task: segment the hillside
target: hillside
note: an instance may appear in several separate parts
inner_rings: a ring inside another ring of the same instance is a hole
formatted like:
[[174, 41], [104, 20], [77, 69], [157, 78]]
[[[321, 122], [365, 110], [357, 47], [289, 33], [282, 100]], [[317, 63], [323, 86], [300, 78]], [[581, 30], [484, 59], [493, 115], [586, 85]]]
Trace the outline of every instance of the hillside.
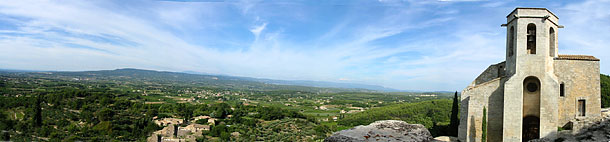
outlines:
[[610, 107], [610, 76], [602, 74], [600, 76], [601, 94], [601, 98], [602, 108], [606, 108]]
[[447, 125], [449, 124], [451, 111], [452, 101], [448, 99], [438, 99], [440, 100], [435, 100], [413, 103], [407, 103], [391, 105], [372, 109], [351, 115], [346, 115], [343, 119], [338, 122], [338, 124], [348, 126], [367, 125], [370, 123], [380, 120], [401, 120], [411, 124], [422, 124], [427, 127], [434, 136], [443, 135], [445, 134]]
[[347, 91], [366, 92], [373, 92], [393, 90], [379, 86], [343, 83], [309, 81], [289, 81], [281, 80], [261, 79], [245, 77], [240, 77], [220, 75], [215, 75], [195, 74], [175, 72], [159, 71], [125, 68], [125, 69], [90, 71], [66, 72], [44, 72], [0, 70], [0, 73], [26, 76], [43, 77], [68, 80], [93, 81], [118, 81], [131, 82], [135, 81], [146, 82], [153, 82], [171, 85], [172, 84], [189, 84], [199, 86], [203, 86], [223, 89], [244, 90], [257, 90], [261, 91], [278, 90], [291, 90], [317, 92], [343, 92]]
[[[204, 139], [220, 141], [233, 140], [245, 140], [312, 141], [324, 139], [331, 132], [351, 126], [337, 125], [336, 118], [375, 108], [399, 104], [449, 98], [447, 94], [407, 92], [393, 93], [362, 91], [340, 88], [323, 88], [300, 86], [269, 84], [226, 77], [129, 69], [120, 70], [79, 72], [36, 72], [0, 71], [0, 112], [0, 140], [29, 141], [143, 141], [168, 131], [171, 127], [157, 122], [164, 121], [185, 120], [179, 127], [185, 130], [190, 126], [195, 127], [194, 122], [210, 129], [202, 134], [181, 133], [179, 137], [161, 136], [177, 140], [185, 140]], [[214, 118], [214, 122], [197, 121], [196, 118]]]

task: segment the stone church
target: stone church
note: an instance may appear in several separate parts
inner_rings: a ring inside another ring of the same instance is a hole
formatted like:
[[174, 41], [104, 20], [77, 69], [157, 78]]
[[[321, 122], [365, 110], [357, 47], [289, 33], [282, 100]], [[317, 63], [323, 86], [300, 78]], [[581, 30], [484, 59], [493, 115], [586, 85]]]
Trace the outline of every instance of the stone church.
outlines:
[[[540, 138], [556, 139], [559, 128], [569, 129], [575, 121], [588, 120], [601, 120], [600, 79], [599, 59], [592, 56], [580, 55], [564, 55], [558, 54], [558, 29], [563, 28], [558, 22], [558, 17], [546, 8], [517, 8], [507, 15], [507, 23], [501, 25], [507, 29], [507, 33], [505, 61], [491, 65], [482, 73], [466, 88], [461, 92], [461, 103], [459, 133], [458, 139], [465, 142], [477, 142], [482, 140], [483, 129], [486, 129], [486, 137], [488, 142], [497, 142], [504, 141], [517, 142]], [[486, 128], [482, 128], [485, 121]], [[484, 110], [486, 119], [484, 120]]]

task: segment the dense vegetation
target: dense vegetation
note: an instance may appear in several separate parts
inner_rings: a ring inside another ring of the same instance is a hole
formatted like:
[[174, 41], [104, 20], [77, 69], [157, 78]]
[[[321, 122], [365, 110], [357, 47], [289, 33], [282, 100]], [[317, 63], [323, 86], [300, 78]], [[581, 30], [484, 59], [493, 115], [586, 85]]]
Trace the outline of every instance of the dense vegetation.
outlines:
[[[4, 112], [0, 113], [0, 129], [5, 130], [13, 130], [3, 134], [6, 141], [10, 135], [10, 140], [21, 141], [35, 141], [39, 140], [62, 141], [84, 140], [101, 141], [110, 141], [114, 140], [125, 141], [143, 141], [152, 132], [161, 128], [152, 122], [151, 116], [187, 118], [199, 115], [208, 115], [220, 119], [232, 115], [233, 119], [225, 119], [215, 126], [208, 135], [228, 139], [228, 133], [237, 131], [247, 135], [256, 136], [261, 133], [257, 123], [261, 121], [280, 120], [290, 118], [296, 119], [310, 126], [316, 126], [313, 119], [309, 119], [301, 113], [295, 111], [272, 107], [248, 106], [240, 105], [230, 106], [225, 103], [217, 103], [212, 105], [180, 103], [174, 104], [151, 104], [135, 103], [112, 94], [86, 91], [79, 91], [64, 89], [56, 93], [39, 93], [25, 97], [0, 97], [0, 101], [5, 102], [0, 106], [2, 110], [11, 110], [15, 111], [22, 110], [23, 116], [15, 121], [11, 120]], [[228, 125], [235, 125], [229, 129]], [[102, 92], [113, 92], [106, 90]]]
[[[151, 122], [151, 117], [145, 115], [148, 110], [156, 109], [151, 106], [132, 102], [113, 95], [113, 91], [107, 90], [100, 90], [78, 91], [71, 89], [56, 89], [54, 90], [38, 90], [32, 94], [19, 97], [8, 97], [4, 96], [0, 97], [0, 102], [4, 102], [0, 106], [3, 111], [0, 119], [2, 130], [13, 130], [3, 135], [9, 134], [13, 136], [9, 139], [17, 141], [27, 141], [50, 140], [54, 141], [65, 140], [71, 141], [76, 140], [108, 141], [110, 140], [133, 141], [138, 140], [147, 136], [151, 132], [160, 128], [157, 125]], [[11, 117], [4, 113], [6, 112], [13, 112]]]
[[603, 108], [607, 108], [610, 107], [610, 76], [602, 74], [600, 76], [601, 94], [601, 100], [602, 106]]
[[434, 136], [443, 135], [447, 135], [450, 118], [452, 104], [452, 100], [446, 99], [439, 99], [441, 100], [423, 101], [425, 102], [399, 104], [371, 109], [366, 111], [347, 116], [339, 121], [338, 124], [348, 126], [367, 125], [375, 121], [382, 120], [402, 120], [408, 123], [415, 124], [422, 124], [427, 127]]
[[[431, 92], [427, 93], [387, 93], [349, 89], [322, 88], [268, 84], [231, 77], [196, 75], [128, 69], [123, 70], [84, 72], [0, 72], [0, 140], [25, 141], [145, 141], [153, 132], [164, 128], [153, 123], [153, 119], [170, 118], [186, 119], [197, 116], [210, 116], [216, 119], [216, 124], [210, 125], [211, 129], [197, 139], [203, 141], [260, 141], [267, 140], [290, 141], [310, 141], [321, 140], [333, 132], [351, 127], [352, 125], [339, 124], [332, 118], [350, 117], [360, 111], [368, 112], [368, 109], [383, 108], [406, 103], [450, 98], [450, 93]], [[203, 119], [181, 125], [192, 123], [207, 125], [207, 120]], [[241, 136], [232, 136], [237, 132]]]
[[[218, 120], [198, 141], [312, 141], [321, 140], [333, 132], [359, 125], [366, 125], [374, 121], [393, 119], [426, 126], [434, 136], [445, 135], [455, 135], [457, 113], [456, 94], [435, 92], [423, 93], [412, 93], [408, 92], [392, 93], [375, 92], [368, 90], [325, 88], [268, 84], [231, 77], [198, 75], [125, 69], [124, 70], [89, 72], [0, 72], [0, 140], [28, 141], [144, 141], [152, 132], [164, 128], [153, 123], [153, 117], [186, 119], [197, 116], [210, 116]], [[610, 77], [601, 74], [602, 107], [610, 107]], [[208, 124], [205, 119], [186, 123]], [[231, 136], [237, 132], [241, 136]]]

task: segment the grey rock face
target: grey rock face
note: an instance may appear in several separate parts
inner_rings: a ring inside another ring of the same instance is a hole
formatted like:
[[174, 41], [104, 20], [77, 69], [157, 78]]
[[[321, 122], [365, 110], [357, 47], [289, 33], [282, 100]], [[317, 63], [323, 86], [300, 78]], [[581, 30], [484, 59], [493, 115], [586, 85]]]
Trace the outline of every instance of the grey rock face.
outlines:
[[553, 142], [551, 141], [560, 142], [605, 142], [610, 141], [610, 108], [602, 109], [602, 120], [597, 120], [577, 119], [572, 121], [573, 125], [576, 125], [572, 128], [575, 130], [566, 130], [558, 132], [558, 139], [552, 140], [545, 138], [534, 140], [528, 142]]
[[354, 142], [369, 141], [373, 142], [380, 141], [389, 142], [393, 141], [408, 142], [424, 142], [431, 141], [433, 138], [430, 133], [423, 125], [419, 124], [409, 124], [403, 121], [395, 120], [383, 120], [374, 122], [366, 126], [358, 126], [347, 130], [343, 130], [335, 133], [323, 141], [328, 142]]

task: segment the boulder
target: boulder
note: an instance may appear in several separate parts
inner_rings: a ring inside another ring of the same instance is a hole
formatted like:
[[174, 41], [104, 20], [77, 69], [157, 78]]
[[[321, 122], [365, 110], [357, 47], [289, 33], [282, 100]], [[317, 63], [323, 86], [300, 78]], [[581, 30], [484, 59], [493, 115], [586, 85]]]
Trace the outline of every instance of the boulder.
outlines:
[[408, 142], [423, 142], [432, 141], [433, 138], [429, 131], [423, 125], [419, 124], [409, 124], [403, 121], [395, 120], [384, 120], [380, 121], [377, 121], [365, 126], [361, 125], [347, 130], [343, 130], [338, 132], [335, 132], [332, 136], [328, 137], [323, 141], [328, 142], [353, 142], [368, 141], [372, 142], [381, 141], [389, 142], [393, 141]]
[[607, 107], [606, 109], [602, 109], [602, 119], [576, 119], [571, 121], [572, 125], [572, 130], [568, 130], [558, 131], [556, 139], [543, 138], [541, 139], [531, 140], [528, 142], [550, 142], [554, 141], [561, 142], [599, 142], [603, 141], [605, 142], [610, 141], [610, 115]]
[[434, 140], [438, 142], [458, 142], [458, 141], [457, 137], [449, 136], [438, 136], [440, 137], [435, 137]]

